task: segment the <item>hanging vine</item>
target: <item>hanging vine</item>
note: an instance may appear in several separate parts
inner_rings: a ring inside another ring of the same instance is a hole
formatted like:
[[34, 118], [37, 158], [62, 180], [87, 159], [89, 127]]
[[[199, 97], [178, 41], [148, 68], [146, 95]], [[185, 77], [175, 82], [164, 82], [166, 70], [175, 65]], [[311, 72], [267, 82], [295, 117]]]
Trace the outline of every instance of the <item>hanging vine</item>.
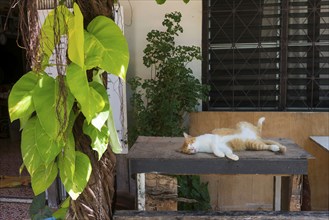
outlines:
[[[55, 2], [54, 9], [49, 12], [41, 27], [36, 8], [36, 1], [21, 1], [20, 6], [22, 17], [24, 6], [28, 9], [26, 18], [28, 22], [21, 19], [20, 26], [22, 31], [26, 31], [27, 35], [30, 39], [23, 37], [23, 42], [26, 48], [31, 70], [20, 78], [12, 89], [8, 100], [9, 112], [11, 121], [19, 119], [21, 124], [22, 134], [21, 146], [24, 165], [31, 176], [32, 188], [36, 196], [47, 190], [58, 174], [71, 198], [75, 200], [81, 195], [91, 177], [92, 169], [96, 169], [93, 179], [89, 184], [93, 183], [97, 178], [98, 181], [105, 180], [111, 176], [109, 183], [113, 185], [113, 177], [107, 172], [97, 171], [101, 169], [113, 173], [114, 165], [107, 167], [108, 162], [116, 160], [110, 154], [106, 153], [106, 157], [101, 158], [107, 150], [117, 152], [121, 151], [119, 141], [115, 127], [111, 108], [105, 88], [99, 74], [105, 71], [116, 75], [124, 79], [129, 61], [128, 45], [120, 29], [110, 18], [103, 16], [95, 16], [84, 29], [84, 17], [78, 5], [74, 3], [72, 13], [65, 5]], [[98, 186], [98, 195], [106, 199], [105, 204], [101, 204], [91, 213], [105, 219], [109, 218], [111, 202], [114, 192]], [[85, 204], [97, 200], [85, 194], [79, 203], [71, 202], [70, 218], [84, 219], [87, 214], [79, 207], [89, 205], [88, 210], [93, 210], [93, 204]], [[54, 66], [56, 70], [56, 75], [50, 77], [48, 72]], [[87, 73], [91, 73], [93, 77], [88, 77]], [[111, 149], [107, 149], [110, 143]]]

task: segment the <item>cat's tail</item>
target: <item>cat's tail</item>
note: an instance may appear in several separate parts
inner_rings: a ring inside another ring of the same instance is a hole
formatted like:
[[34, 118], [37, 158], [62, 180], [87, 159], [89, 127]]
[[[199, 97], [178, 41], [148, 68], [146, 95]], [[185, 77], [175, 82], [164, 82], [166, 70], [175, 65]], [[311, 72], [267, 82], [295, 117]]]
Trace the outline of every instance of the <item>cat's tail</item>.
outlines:
[[260, 134], [262, 131], [262, 127], [264, 120], [265, 122], [265, 117], [261, 117], [261, 119], [260, 117], [257, 124], [257, 128]]

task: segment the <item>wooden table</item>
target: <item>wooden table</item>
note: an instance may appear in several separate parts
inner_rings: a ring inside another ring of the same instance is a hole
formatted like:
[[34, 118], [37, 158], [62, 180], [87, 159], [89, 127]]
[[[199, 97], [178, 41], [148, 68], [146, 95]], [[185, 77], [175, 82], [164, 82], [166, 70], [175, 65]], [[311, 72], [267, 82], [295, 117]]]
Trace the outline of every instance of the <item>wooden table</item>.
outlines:
[[[215, 174], [261, 174], [277, 176], [283, 176], [288, 175], [293, 177], [291, 181], [291, 198], [300, 198], [300, 183], [302, 180], [302, 175], [307, 175], [308, 167], [308, 160], [313, 157], [305, 151], [291, 140], [279, 138], [274, 140], [279, 142], [287, 147], [287, 154], [278, 154], [268, 151], [247, 151], [235, 152], [240, 157], [239, 161], [233, 161], [226, 158], [218, 158], [212, 154], [200, 153], [193, 155], [188, 155], [178, 152], [183, 142], [183, 137], [146, 137], [140, 136], [130, 150], [127, 156], [129, 163], [129, 168], [130, 174], [137, 174], [137, 184], [138, 210], [145, 210], [145, 188], [142, 187], [145, 185], [145, 173], [177, 174], [188, 175]], [[281, 192], [280, 177], [276, 182], [276, 196], [280, 197]], [[292, 188], [298, 188], [299, 195], [294, 195], [297, 190]], [[275, 205], [281, 206], [276, 200]], [[274, 207], [275, 211], [281, 207]]]

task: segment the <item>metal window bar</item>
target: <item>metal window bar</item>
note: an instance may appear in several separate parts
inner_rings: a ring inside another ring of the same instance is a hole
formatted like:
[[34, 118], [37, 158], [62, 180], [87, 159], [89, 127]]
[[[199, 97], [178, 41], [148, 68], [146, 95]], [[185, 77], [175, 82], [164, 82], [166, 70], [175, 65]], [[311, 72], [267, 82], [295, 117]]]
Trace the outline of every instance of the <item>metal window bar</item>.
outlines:
[[329, 17], [329, 0], [242, 0], [238, 1], [210, 0], [203, 4], [204, 9], [203, 40], [203, 82], [210, 85], [209, 99], [204, 105], [204, 110], [274, 110], [278, 111], [293, 110], [323, 111], [329, 108], [329, 66], [328, 62], [329, 54]]

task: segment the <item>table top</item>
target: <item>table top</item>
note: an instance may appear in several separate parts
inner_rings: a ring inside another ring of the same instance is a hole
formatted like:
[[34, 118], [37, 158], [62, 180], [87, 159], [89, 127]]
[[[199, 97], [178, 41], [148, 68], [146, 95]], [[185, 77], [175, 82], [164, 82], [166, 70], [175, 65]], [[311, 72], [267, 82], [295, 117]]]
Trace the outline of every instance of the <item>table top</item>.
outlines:
[[274, 174], [279, 175], [302, 174], [307, 174], [307, 160], [313, 158], [312, 156], [296, 144], [291, 139], [275, 138], [270, 138], [279, 142], [287, 147], [287, 152], [284, 154], [276, 153], [269, 151], [242, 151], [234, 152], [241, 158], [237, 161], [233, 161], [226, 158], [219, 158], [212, 154], [202, 153], [198, 153], [193, 155], [189, 155], [178, 152], [185, 138], [181, 137], [148, 137], [140, 136], [132, 147], [128, 153], [127, 157], [129, 161], [130, 171], [131, 174], [142, 173], [148, 173], [152, 172], [168, 174], [184, 174], [188, 175], [199, 174]]
[[328, 151], [329, 151], [329, 136], [310, 136], [310, 138], [323, 148]]

